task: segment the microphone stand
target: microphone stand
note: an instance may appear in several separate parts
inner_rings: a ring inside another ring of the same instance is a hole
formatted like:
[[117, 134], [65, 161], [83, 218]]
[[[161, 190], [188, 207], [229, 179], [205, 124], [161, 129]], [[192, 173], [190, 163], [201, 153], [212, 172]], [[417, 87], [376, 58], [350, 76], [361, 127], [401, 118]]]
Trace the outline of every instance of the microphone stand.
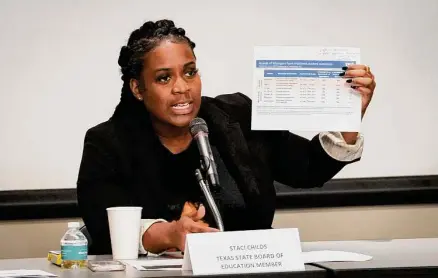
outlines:
[[222, 233], [224, 230], [223, 222], [218, 208], [212, 195], [209, 188], [207, 187], [206, 182], [205, 182], [200, 170], [196, 168], [195, 175], [196, 177], [205, 197], [212, 212], [216, 223], [218, 228]]

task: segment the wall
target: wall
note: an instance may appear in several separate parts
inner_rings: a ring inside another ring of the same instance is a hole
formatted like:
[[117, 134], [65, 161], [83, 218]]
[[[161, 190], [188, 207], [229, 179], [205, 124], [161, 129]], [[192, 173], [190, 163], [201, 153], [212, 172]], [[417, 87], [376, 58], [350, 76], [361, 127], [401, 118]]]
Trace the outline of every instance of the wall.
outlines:
[[[362, 62], [370, 65], [376, 74], [378, 86], [362, 129], [366, 139], [364, 156], [361, 162], [350, 166], [339, 174], [343, 177], [357, 177], [438, 174], [438, 144], [430, 144], [430, 138], [438, 137], [435, 120], [438, 112], [435, 78], [438, 42], [436, 29], [438, 16], [438, 0], [423, 0], [420, 5], [415, 0], [390, 0], [350, 1], [333, 0], [303, 1], [279, 0], [274, 2], [249, 0], [191, 1], [189, 5], [181, 1], [155, 1], [153, 6], [147, 1], [61, 1], [51, 0], [29, 1], [4, 0], [0, 2], [0, 59], [5, 66], [0, 67], [0, 131], [9, 136], [0, 136], [0, 190], [63, 188], [74, 187], [82, 149], [83, 136], [86, 129], [108, 118], [119, 100], [121, 83], [117, 63], [119, 50], [132, 30], [148, 19], [170, 18], [186, 29], [189, 35], [197, 44], [197, 54], [204, 84], [203, 94], [210, 96], [238, 91], [251, 95], [252, 79], [252, 51], [254, 45], [306, 45], [357, 46], [361, 48]], [[438, 236], [438, 221], [429, 221], [438, 217], [438, 206], [399, 206], [395, 207], [360, 207], [339, 209], [278, 211], [274, 224], [278, 227], [298, 226], [303, 240], [352, 239], [382, 239], [400, 237], [421, 237]], [[68, 220], [0, 222], [0, 258], [13, 257], [44, 257], [49, 249], [57, 249]]]
[[366, 177], [438, 174], [438, 144], [430, 144], [430, 138], [438, 137], [435, 120], [438, 116], [435, 71], [438, 58], [438, 1], [434, 0], [385, 0], [352, 1], [330, 0], [296, 1], [288, 0], [260, 1], [248, 0], [227, 0], [215, 1], [193, 0], [188, 3], [176, 0], [156, 1], [133, 0], [129, 1], [49, 0], [30, 1], [2, 0], [0, 4], [0, 62], [0, 129], [5, 136], [0, 136], [0, 190], [74, 188], [81, 157], [85, 132], [88, 128], [108, 119], [119, 101], [121, 84], [119, 68], [117, 64], [120, 47], [124, 45], [130, 33], [146, 20], [169, 18], [186, 29], [188, 36], [196, 42], [196, 53], [203, 84], [203, 95], [211, 96], [239, 91], [252, 97], [253, 73], [253, 46], [258, 45], [298, 45], [349, 46], [361, 48], [361, 63], [369, 64], [376, 76], [377, 88], [361, 129], [365, 137], [365, 148], [362, 160], [339, 173], [338, 177]]
[[[274, 222], [274, 227], [278, 228], [293, 227], [299, 228], [302, 241], [335, 240], [372, 239], [408, 238], [423, 237], [438, 237], [438, 221], [431, 221], [431, 219], [438, 219], [438, 205], [421, 205], [417, 206], [390, 206], [323, 209], [295, 210], [285, 210], [277, 211]], [[46, 257], [48, 250], [57, 250], [59, 246], [59, 241], [65, 230], [68, 221], [73, 219], [63, 219], [61, 220], [27, 221], [10, 221], [0, 222], [0, 259], [9, 258], [40, 257]]]

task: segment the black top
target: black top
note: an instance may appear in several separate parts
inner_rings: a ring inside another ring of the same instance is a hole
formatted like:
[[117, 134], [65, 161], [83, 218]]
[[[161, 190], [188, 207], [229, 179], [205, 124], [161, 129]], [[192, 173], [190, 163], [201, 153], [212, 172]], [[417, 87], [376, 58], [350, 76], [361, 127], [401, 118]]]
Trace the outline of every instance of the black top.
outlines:
[[166, 196], [167, 215], [163, 215], [164, 218], [178, 219], [183, 205], [185, 201], [189, 201], [193, 203], [201, 202], [201, 197], [202, 193], [195, 177], [195, 170], [200, 168], [199, 153], [195, 144], [192, 143], [188, 149], [178, 154], [173, 154], [161, 144], [157, 144], [158, 151], [161, 153], [162, 159], [162, 166], [158, 168], [162, 171], [160, 174], [163, 178], [162, 183], [163, 196]]
[[[85, 137], [84, 148], [77, 184], [77, 191], [79, 210], [92, 239], [90, 254], [111, 254], [111, 248], [106, 208], [114, 206], [143, 206], [142, 218], [146, 219], [163, 218], [170, 221], [179, 218], [185, 201], [202, 199], [202, 193], [194, 177], [194, 170], [199, 164], [196, 145], [192, 144], [185, 152], [175, 156], [162, 146], [151, 125], [150, 116], [142, 103], [133, 101], [132, 103], [121, 101], [111, 119], [88, 130]], [[217, 165], [221, 189], [215, 197], [219, 204], [224, 223], [225, 230], [237, 230], [266, 229], [271, 227], [275, 211], [276, 192], [273, 184], [274, 180], [289, 186], [305, 188], [321, 186], [339, 172], [347, 163], [335, 160], [324, 151], [317, 135], [311, 141], [286, 131], [251, 131], [251, 100], [243, 94], [237, 93], [212, 98], [203, 96], [199, 116], [207, 122], [209, 130], [209, 138]]]
[[[209, 224], [210, 227], [218, 228], [204, 195], [196, 179], [195, 174], [195, 169], [201, 169], [200, 154], [196, 141], [192, 141], [188, 148], [180, 153], [174, 154], [161, 144], [157, 136], [154, 141], [154, 148], [156, 148], [157, 154], [161, 159], [157, 159], [157, 164], [160, 163], [159, 168], [162, 181], [160, 187], [160, 193], [166, 201], [162, 204], [166, 206], [162, 211], [162, 218], [170, 220], [179, 220], [185, 202], [190, 202], [196, 205], [203, 203], [206, 209], [206, 214], [203, 221]], [[211, 146], [217, 165], [221, 188], [217, 190], [213, 189], [211, 191], [215, 198], [217, 206], [221, 212], [222, 219], [228, 231], [244, 229], [245, 227], [241, 225], [245, 220], [243, 212], [245, 204], [234, 180], [230, 175], [225, 166], [215, 146]]]

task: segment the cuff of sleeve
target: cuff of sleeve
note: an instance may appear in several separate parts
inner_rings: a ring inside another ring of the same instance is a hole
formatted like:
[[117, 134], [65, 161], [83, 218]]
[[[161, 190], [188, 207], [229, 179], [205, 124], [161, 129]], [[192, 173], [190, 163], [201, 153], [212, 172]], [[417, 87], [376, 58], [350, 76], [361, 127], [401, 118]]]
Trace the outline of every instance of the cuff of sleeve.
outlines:
[[344, 138], [340, 132], [324, 132], [319, 134], [319, 139], [322, 146], [326, 153], [334, 159], [340, 161], [346, 162], [350, 162], [360, 158], [362, 154], [363, 150], [364, 141], [363, 136], [359, 133], [356, 141], [354, 145], [351, 145], [345, 142]]
[[152, 255], [160, 255], [158, 254], [154, 254], [149, 252], [144, 248], [142, 240], [143, 236], [144, 233], [154, 224], [160, 222], [167, 222], [166, 220], [162, 219], [142, 219], [141, 222], [140, 236], [139, 249], [139, 254]]

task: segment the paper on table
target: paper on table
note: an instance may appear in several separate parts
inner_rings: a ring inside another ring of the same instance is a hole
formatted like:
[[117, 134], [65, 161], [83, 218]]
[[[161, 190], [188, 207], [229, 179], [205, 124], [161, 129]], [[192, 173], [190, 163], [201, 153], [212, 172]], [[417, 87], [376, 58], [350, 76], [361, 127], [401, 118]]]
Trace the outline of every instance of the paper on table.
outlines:
[[360, 63], [360, 49], [356, 48], [340, 47], [273, 46], [272, 46], [255, 46], [254, 51], [252, 110], [252, 122], [251, 126], [253, 130], [284, 130], [307, 131], [360, 131], [361, 117], [361, 95], [351, 88], [351, 83], [347, 83], [345, 78], [338, 76], [342, 71], [342, 67]]
[[316, 251], [302, 252], [302, 256], [305, 264], [306, 263], [331, 262], [361, 262], [371, 260], [372, 256], [365, 255], [363, 254], [350, 252], [340, 251], [323, 250], [321, 251]]
[[121, 260], [121, 262], [134, 268], [141, 271], [150, 270], [181, 270], [183, 261], [183, 259], [164, 259], [157, 257], [156, 258], [152, 258], [133, 260]]
[[4, 270], [0, 271], [0, 277], [56, 277], [58, 276], [44, 271], [38, 270], [31, 270], [21, 269], [19, 270]]

